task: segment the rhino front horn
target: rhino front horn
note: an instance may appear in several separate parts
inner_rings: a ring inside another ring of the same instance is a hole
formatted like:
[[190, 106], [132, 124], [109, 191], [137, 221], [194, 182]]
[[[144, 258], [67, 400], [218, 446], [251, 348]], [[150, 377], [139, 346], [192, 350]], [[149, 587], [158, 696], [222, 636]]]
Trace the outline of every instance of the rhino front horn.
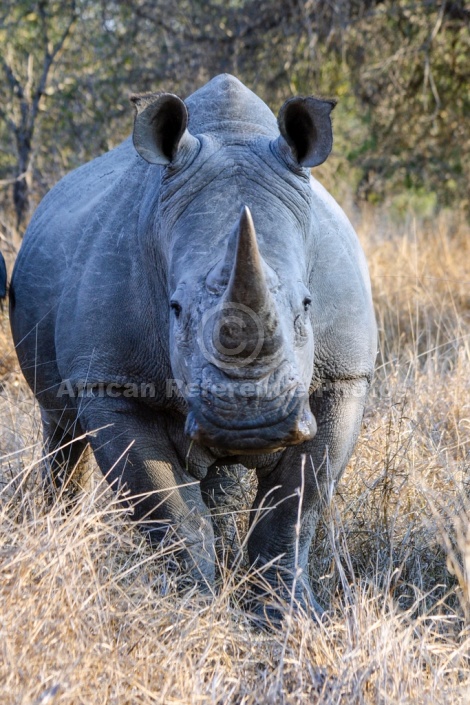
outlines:
[[268, 289], [264, 272], [262, 259], [259, 251], [254, 223], [249, 208], [244, 206], [240, 214], [234, 260], [225, 298], [227, 302], [241, 304], [260, 314], [268, 307], [274, 306]]
[[280, 349], [282, 343], [275, 303], [267, 285], [263, 261], [259, 251], [254, 223], [249, 208], [245, 205], [241, 212], [235, 235], [236, 239], [234, 258], [229, 281], [223, 300], [223, 308], [217, 327], [219, 344], [225, 352], [236, 356], [242, 351], [241, 357], [251, 355], [256, 351], [256, 357], [271, 355]]

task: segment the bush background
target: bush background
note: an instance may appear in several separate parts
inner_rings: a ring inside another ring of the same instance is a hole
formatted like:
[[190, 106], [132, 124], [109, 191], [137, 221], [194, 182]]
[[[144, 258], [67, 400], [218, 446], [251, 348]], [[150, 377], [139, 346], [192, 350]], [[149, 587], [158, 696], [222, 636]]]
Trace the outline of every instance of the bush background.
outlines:
[[470, 111], [470, 5], [465, 1], [405, 0], [339, 0], [333, 3], [308, 0], [177, 0], [170, 5], [162, 0], [40, 0], [4, 0], [0, 14], [0, 45], [3, 49], [0, 76], [0, 177], [7, 206], [14, 190], [16, 214], [23, 228], [34, 204], [65, 172], [117, 145], [131, 131], [132, 113], [127, 97], [133, 92], [167, 90], [186, 96], [219, 72], [233, 72], [277, 111], [284, 100], [294, 94], [317, 94], [337, 97], [334, 153], [321, 173], [338, 193], [347, 185], [355, 199], [375, 203], [387, 200], [399, 215], [411, 208], [418, 214], [428, 216], [441, 207], [469, 207], [470, 137], [468, 118]]

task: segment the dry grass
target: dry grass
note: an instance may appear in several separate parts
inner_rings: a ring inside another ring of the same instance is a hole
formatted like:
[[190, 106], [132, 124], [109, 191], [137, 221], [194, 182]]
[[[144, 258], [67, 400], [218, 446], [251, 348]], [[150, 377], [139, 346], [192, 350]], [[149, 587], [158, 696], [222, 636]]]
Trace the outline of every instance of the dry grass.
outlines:
[[330, 606], [329, 619], [320, 626], [300, 617], [286, 622], [281, 632], [254, 632], [239, 605], [245, 577], [242, 571], [224, 578], [219, 594], [210, 603], [193, 594], [177, 595], [175, 581], [166, 566], [171, 557], [165, 547], [153, 554], [100, 481], [71, 508], [46, 507], [37, 481], [40, 438], [38, 415], [28, 391], [15, 373], [5, 320], [0, 335], [3, 389], [0, 395], [0, 556], [0, 691], [3, 705], [166, 703], [255, 705], [259, 703], [360, 704], [464, 704], [470, 702], [470, 231], [447, 216], [427, 225], [393, 228], [384, 221], [364, 218], [359, 229], [371, 268], [380, 333], [380, 357], [362, 436], [335, 499], [323, 519], [311, 559], [312, 576], [320, 599]]

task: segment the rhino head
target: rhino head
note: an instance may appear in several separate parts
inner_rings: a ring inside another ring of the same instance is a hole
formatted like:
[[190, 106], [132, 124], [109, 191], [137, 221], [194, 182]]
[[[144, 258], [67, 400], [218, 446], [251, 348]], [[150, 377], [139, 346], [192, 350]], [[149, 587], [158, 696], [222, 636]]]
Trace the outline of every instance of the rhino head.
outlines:
[[311, 225], [312, 210], [308, 168], [324, 162], [332, 147], [330, 113], [335, 103], [311, 98], [294, 98], [283, 104], [277, 122], [265, 104], [233, 77], [219, 77], [192, 96], [195, 117], [189, 122], [192, 107], [170, 93], [133, 96], [137, 111], [134, 132], [134, 146], [146, 161], [163, 166], [158, 208], [157, 258], [165, 264], [167, 301], [170, 311], [169, 349], [173, 376], [182, 383], [187, 434], [198, 443], [226, 454], [266, 453], [314, 438], [316, 423], [309, 406], [309, 392], [314, 366], [314, 342], [309, 284], [313, 260]]

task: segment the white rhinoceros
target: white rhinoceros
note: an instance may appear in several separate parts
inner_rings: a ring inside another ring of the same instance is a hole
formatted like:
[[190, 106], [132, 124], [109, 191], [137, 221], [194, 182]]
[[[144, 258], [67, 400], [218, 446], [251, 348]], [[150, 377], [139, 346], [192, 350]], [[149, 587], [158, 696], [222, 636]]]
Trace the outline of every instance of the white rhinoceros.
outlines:
[[184, 101], [169, 92], [133, 96], [136, 112], [133, 138], [63, 178], [44, 199], [32, 219], [16, 263], [11, 286], [11, 324], [22, 369], [40, 404], [51, 481], [56, 484], [80, 461], [87, 439], [107, 480], [127, 497], [136, 519], [157, 542], [171, 529], [178, 540], [180, 559], [203, 588], [214, 581], [214, 535], [209, 508], [223, 498], [229, 465], [257, 468], [258, 488], [254, 509], [262, 507], [248, 540], [249, 557], [280, 596], [293, 598], [298, 605], [319, 610], [308, 581], [307, 566], [309, 548], [323, 500], [344, 469], [358, 436], [376, 353], [376, 331], [367, 266], [354, 230], [334, 200], [310, 175], [310, 168], [324, 162], [332, 148], [331, 101], [297, 97], [285, 102], [277, 119], [263, 102], [234, 77], [221, 74]]

